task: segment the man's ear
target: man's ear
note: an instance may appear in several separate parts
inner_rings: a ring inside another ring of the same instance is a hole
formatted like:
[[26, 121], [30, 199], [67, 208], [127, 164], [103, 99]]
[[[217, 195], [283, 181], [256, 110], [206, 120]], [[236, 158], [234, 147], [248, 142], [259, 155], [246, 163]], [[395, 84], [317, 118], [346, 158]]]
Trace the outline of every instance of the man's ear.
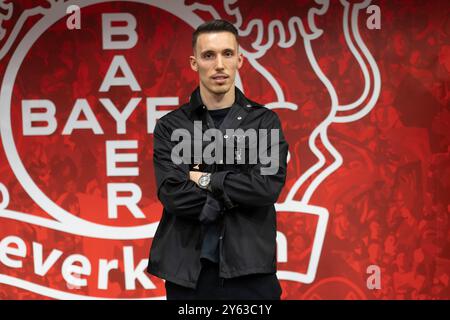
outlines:
[[189, 57], [191, 69], [196, 72], [198, 72], [198, 66], [195, 56], [191, 56]]
[[240, 52], [239, 51], [238, 58], [238, 68], [239, 70], [242, 66], [244, 61], [244, 57], [242, 53]]

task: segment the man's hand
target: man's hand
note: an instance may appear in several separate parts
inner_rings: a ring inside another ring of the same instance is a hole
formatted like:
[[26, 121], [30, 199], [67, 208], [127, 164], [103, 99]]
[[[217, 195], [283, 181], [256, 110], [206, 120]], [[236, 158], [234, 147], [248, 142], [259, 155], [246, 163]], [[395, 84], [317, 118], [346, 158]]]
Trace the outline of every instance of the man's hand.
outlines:
[[189, 178], [198, 185], [198, 181], [200, 178], [204, 173], [205, 172], [193, 171], [189, 171]]

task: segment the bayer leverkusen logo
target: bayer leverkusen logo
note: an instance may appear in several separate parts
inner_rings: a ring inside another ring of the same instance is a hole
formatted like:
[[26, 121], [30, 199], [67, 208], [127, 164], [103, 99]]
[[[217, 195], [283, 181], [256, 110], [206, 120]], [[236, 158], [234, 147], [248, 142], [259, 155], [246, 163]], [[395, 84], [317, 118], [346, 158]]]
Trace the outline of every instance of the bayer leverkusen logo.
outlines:
[[[26, 237], [19, 231], [3, 235], [2, 249], [13, 253], [12, 247], [17, 246], [16, 255], [23, 259], [5, 259], [1, 265], [0, 282], [35, 294], [56, 298], [164, 298], [164, 282], [145, 273], [148, 251], [163, 209], [157, 199], [152, 161], [152, 135], [157, 119], [186, 101], [197, 84], [197, 75], [190, 70], [188, 60], [191, 49], [190, 39], [194, 29], [204, 21], [199, 12], [220, 15], [214, 7], [196, 3], [188, 5], [181, 1], [124, 1], [116, 2], [92, 0], [86, 1], [50, 2], [50, 5], [26, 10], [16, 24], [22, 33], [7, 32], [0, 58], [8, 59], [1, 88], [0, 101], [1, 137], [5, 155], [16, 182], [8, 185], [4, 196], [1, 216], [10, 224], [29, 230]], [[277, 206], [283, 221], [279, 226], [283, 229], [300, 213], [311, 215], [311, 242], [289, 263], [288, 254], [292, 247], [287, 236], [288, 230], [280, 230], [277, 241], [279, 249], [280, 280], [310, 284], [315, 277], [326, 228], [328, 214], [327, 209], [309, 204], [312, 193], [335, 168], [322, 168], [322, 172], [310, 170], [295, 179], [287, 193]], [[380, 77], [368, 51], [363, 51], [368, 61], [364, 68], [372, 72], [375, 83], [368, 84], [372, 100], [351, 115], [340, 115], [334, 87], [325, 81], [309, 45], [322, 34], [310, 17], [325, 15], [330, 4], [324, 2], [308, 9], [306, 19], [294, 19], [299, 27], [296, 37], [284, 38], [285, 44], [278, 43], [278, 50], [286, 50], [296, 44], [302, 47], [303, 63], [317, 79], [315, 85], [325, 87], [332, 98], [329, 119], [319, 123], [311, 135], [316, 140], [330, 123], [356, 121], [370, 111], [378, 94]], [[272, 56], [272, 34], [261, 27], [254, 29], [268, 42], [254, 41], [251, 48], [242, 47], [252, 82], [238, 75], [237, 86], [256, 94], [272, 89], [267, 107], [279, 110], [282, 119], [289, 123], [289, 116], [298, 110], [298, 105], [288, 99], [278, 80], [262, 64], [263, 58]], [[80, 30], [67, 29], [67, 7], [77, 4], [82, 14]], [[349, 11], [368, 7], [370, 0], [354, 4], [343, 1], [349, 23]], [[14, 195], [15, 188], [22, 188], [30, 202], [24, 202]], [[244, 37], [251, 34], [247, 21], [240, 29]], [[301, 201], [294, 201], [294, 197], [303, 187], [305, 194]], [[242, 17], [236, 6], [230, 17]], [[327, 150], [335, 150], [326, 140], [321, 141]], [[34, 19], [34, 24], [27, 29], [25, 21]], [[223, 6], [230, 9], [233, 1], [224, 1]], [[309, 188], [303, 183], [309, 179], [314, 179]], [[295, 155], [291, 149], [290, 162], [294, 162]], [[280, 32], [286, 35], [288, 29], [282, 27]]]

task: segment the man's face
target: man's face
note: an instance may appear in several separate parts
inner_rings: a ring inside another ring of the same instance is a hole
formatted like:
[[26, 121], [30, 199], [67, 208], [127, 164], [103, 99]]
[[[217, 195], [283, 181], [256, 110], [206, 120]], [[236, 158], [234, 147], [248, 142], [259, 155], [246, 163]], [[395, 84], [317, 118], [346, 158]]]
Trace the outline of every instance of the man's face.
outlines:
[[234, 83], [237, 70], [242, 66], [243, 60], [242, 54], [238, 52], [238, 44], [234, 35], [229, 32], [215, 32], [200, 34], [197, 39], [196, 47], [194, 49], [194, 56], [190, 57], [191, 68], [195, 71], [199, 73], [200, 88], [214, 94], [218, 95], [227, 93], [232, 87], [234, 91]]

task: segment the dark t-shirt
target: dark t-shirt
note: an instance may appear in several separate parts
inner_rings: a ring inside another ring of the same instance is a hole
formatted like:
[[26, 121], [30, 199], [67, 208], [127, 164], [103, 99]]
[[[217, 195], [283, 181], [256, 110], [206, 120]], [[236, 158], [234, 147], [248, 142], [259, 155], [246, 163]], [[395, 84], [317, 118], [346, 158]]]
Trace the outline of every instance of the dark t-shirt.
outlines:
[[[203, 241], [201, 254], [201, 258], [204, 258], [217, 263], [219, 262], [219, 251], [220, 225], [218, 222], [216, 222], [203, 226], [205, 235]], [[231, 107], [215, 110], [208, 110], [209, 113], [214, 122], [215, 127], [219, 128], [231, 108]]]
[[208, 110], [208, 112], [213, 120], [216, 128], [219, 128], [221, 124], [231, 108], [232, 107], [228, 107], [226, 108], [214, 110]]

